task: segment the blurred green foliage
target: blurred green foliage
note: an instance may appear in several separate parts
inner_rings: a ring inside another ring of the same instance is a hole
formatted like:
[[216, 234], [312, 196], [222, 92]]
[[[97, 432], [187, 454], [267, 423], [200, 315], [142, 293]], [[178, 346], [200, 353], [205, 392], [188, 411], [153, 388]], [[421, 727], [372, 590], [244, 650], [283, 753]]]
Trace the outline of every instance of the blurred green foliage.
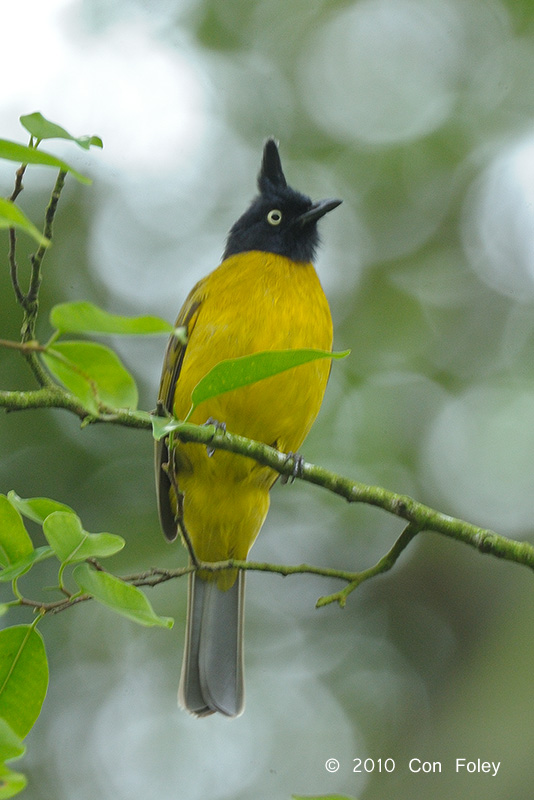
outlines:
[[[218, 263], [227, 230], [252, 196], [263, 138], [278, 136], [288, 181], [314, 197], [341, 196], [345, 203], [323, 226], [318, 271], [332, 306], [338, 349], [351, 347], [353, 355], [333, 371], [323, 410], [303, 450], [306, 458], [363, 481], [388, 485], [442, 510], [517, 537], [533, 538], [531, 455], [534, 450], [532, 181], [534, 97], [534, 7], [525, 0], [361, 0], [357, 2], [161, 2], [87, 0], [68, 4], [54, 23], [66, 64], [37, 105], [73, 129], [97, 130], [106, 144], [89, 189], [70, 184], [62, 201], [42, 285], [39, 337], [49, 337], [48, 312], [57, 302], [87, 300], [113, 313], [173, 318], [194, 282]], [[93, 607], [73, 610], [48, 624], [52, 684], [24, 761], [33, 800], [172, 796], [244, 799], [336, 792], [360, 797], [530, 799], [532, 782], [532, 582], [530, 574], [429, 534], [411, 548], [392, 573], [360, 588], [344, 610], [314, 611], [314, 600], [328, 588], [314, 579], [255, 576], [248, 580], [247, 637], [247, 711], [236, 723], [190, 720], [175, 709], [186, 589], [180, 581], [160, 588], [150, 597], [158, 613], [177, 618], [174, 632], [140, 630]], [[151, 436], [121, 428], [85, 428], [64, 413], [35, 411], [1, 417], [0, 490], [53, 497], [74, 507], [90, 530], [108, 530], [128, 540], [124, 553], [111, 559], [124, 571], [185, 563], [183, 550], [166, 546], [159, 533], [154, 503]], [[252, 553], [256, 559], [365, 568], [386, 551], [400, 531], [376, 509], [354, 508], [299, 483], [290, 488], [275, 487], [269, 519]], [[164, 342], [116, 341], [121, 359], [139, 380], [141, 409], [154, 407]], [[4, 257], [0, 277], [3, 337], [16, 338], [20, 323]], [[18, 355], [0, 350], [0, 383], [10, 388], [31, 388], [32, 380]], [[38, 173], [20, 198], [26, 215], [38, 224], [50, 189]], [[189, 69], [195, 79], [152, 111], [151, 100], [175, 69]], [[455, 773], [454, 758], [503, 761], [497, 778]], [[395, 773], [352, 774], [353, 757], [395, 758]], [[413, 757], [443, 761], [442, 775], [412, 775], [406, 764]], [[38, 106], [2, 107], [2, 122]], [[1, 172], [2, 195], [10, 195], [14, 176]], [[337, 774], [326, 773], [324, 763], [333, 756], [342, 764]], [[166, 136], [185, 119], [171, 150]], [[87, 63], [99, 92], [83, 82]], [[88, 122], [71, 126], [68, 113]], [[88, 173], [84, 156], [75, 166]]]

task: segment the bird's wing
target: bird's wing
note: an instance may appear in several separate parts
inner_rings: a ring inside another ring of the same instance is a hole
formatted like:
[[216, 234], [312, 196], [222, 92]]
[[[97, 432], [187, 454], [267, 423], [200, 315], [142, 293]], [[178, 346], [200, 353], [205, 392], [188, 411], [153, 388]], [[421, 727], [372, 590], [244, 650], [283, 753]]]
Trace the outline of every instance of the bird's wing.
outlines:
[[[164, 361], [158, 399], [158, 414], [173, 413], [174, 395], [177, 382], [179, 378], [187, 347], [187, 343], [196, 322], [203, 300], [203, 282], [199, 282], [193, 289], [186, 300], [178, 316], [175, 327], [185, 328], [186, 334], [186, 339], [185, 343], [175, 336], [171, 336], [167, 348]], [[176, 518], [177, 509], [173, 505], [171, 501], [171, 491], [172, 485], [167, 469], [169, 462], [169, 453], [166, 441], [162, 439], [156, 443], [155, 452], [156, 482], [159, 516], [162, 529], [167, 539], [174, 540], [178, 533]]]

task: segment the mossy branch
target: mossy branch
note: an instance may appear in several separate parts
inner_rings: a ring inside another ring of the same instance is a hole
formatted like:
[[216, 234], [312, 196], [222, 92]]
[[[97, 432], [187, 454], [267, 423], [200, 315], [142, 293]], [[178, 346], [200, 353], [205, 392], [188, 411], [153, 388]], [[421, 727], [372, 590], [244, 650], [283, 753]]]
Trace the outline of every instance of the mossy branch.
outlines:
[[[263, 465], [271, 468], [289, 480], [297, 478], [325, 489], [352, 503], [364, 503], [375, 506], [404, 520], [407, 525], [392, 547], [375, 565], [360, 571], [350, 571], [319, 567], [303, 564], [294, 566], [233, 560], [210, 564], [200, 563], [198, 568], [214, 571], [229, 569], [238, 569], [276, 573], [284, 576], [296, 574], [313, 574], [341, 580], [346, 584], [341, 590], [320, 598], [317, 605], [322, 606], [335, 602], [343, 606], [349, 594], [363, 582], [392, 568], [403, 551], [417, 534], [424, 531], [434, 532], [462, 542], [480, 551], [534, 569], [534, 547], [530, 543], [511, 540], [492, 531], [442, 513], [423, 504], [406, 495], [396, 493], [381, 487], [367, 485], [281, 452], [265, 444], [222, 430], [220, 426], [212, 425], [201, 426], [190, 423], [176, 423], [173, 434], [185, 442], [193, 442], [216, 450], [221, 449], [251, 458]], [[75, 397], [56, 385], [26, 392], [0, 392], [0, 405], [10, 410], [20, 410], [30, 408], [63, 408], [78, 415], [84, 424], [108, 423], [141, 429], [150, 429], [152, 416], [146, 412], [121, 409], [106, 409], [99, 415], [91, 415], [81, 406]], [[155, 585], [170, 579], [177, 578], [191, 571], [190, 567], [174, 571], [156, 570], [126, 578], [137, 586]], [[62, 610], [70, 605], [70, 600], [63, 600], [45, 609], [52, 611]]]
[[[367, 485], [342, 476], [319, 466], [301, 461], [297, 477], [305, 481], [322, 487], [352, 502], [365, 503], [376, 506], [405, 520], [419, 530], [433, 531], [464, 542], [483, 552], [530, 566], [534, 569], [534, 547], [527, 543], [514, 542], [489, 530], [471, 524], [442, 513], [420, 503], [409, 496], [395, 493], [381, 487]], [[289, 479], [295, 477], [294, 457], [286, 455], [267, 445], [222, 430], [214, 425], [200, 426], [184, 423], [177, 427], [175, 432], [183, 442], [195, 442], [247, 456], [263, 465], [268, 466]]]

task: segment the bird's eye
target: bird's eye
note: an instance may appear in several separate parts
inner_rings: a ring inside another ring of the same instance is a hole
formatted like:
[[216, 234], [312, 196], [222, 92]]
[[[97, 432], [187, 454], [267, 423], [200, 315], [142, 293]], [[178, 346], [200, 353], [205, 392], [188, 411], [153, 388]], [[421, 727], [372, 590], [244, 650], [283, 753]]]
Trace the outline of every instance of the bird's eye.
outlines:
[[270, 225], [276, 226], [280, 224], [282, 220], [282, 212], [278, 209], [272, 209], [267, 215], [267, 220]]

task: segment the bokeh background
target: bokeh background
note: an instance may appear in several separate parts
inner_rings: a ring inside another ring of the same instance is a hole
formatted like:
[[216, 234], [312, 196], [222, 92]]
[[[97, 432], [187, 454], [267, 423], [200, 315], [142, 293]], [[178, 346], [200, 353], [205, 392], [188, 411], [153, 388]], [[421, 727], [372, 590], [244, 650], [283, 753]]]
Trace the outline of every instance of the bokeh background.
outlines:
[[[90, 189], [68, 181], [44, 270], [39, 335], [48, 337], [47, 315], [54, 302], [87, 299], [115, 313], [175, 316], [192, 283], [218, 264], [227, 230], [254, 194], [262, 142], [271, 133], [279, 139], [288, 181], [313, 197], [340, 196], [345, 203], [321, 223], [324, 243], [317, 266], [334, 314], [337, 348], [352, 348], [351, 358], [334, 365], [322, 413], [302, 452], [306, 458], [364, 482], [380, 484], [514, 538], [532, 540], [534, 503], [534, 7], [531, 0], [282, 0], [267, 3], [238, 0], [19, 0], [4, 4], [0, 34], [0, 136], [26, 141], [17, 117], [38, 109], [76, 134], [99, 134], [106, 147], [88, 154], [60, 142], [48, 145], [95, 179]], [[436, 798], [530, 799], [534, 777], [533, 586], [531, 573], [430, 533], [420, 535], [390, 573], [362, 586], [343, 609], [314, 610], [315, 599], [339, 586], [319, 578], [249, 575], [246, 643], [247, 709], [242, 718], [194, 720], [177, 710], [175, 701], [184, 627], [186, 583], [174, 582], [149, 592], [157, 611], [177, 618], [173, 631], [141, 629], [92, 603], [43, 623], [51, 666], [50, 691], [24, 758], [31, 800], [152, 800], [164, 798], [259, 800], [338, 791], [364, 800]], [[184, 552], [162, 541], [155, 511], [150, 437], [143, 432], [102, 426], [81, 430], [78, 421], [61, 411], [34, 411], [0, 416], [0, 490], [52, 497], [75, 507], [88, 530], [121, 533], [128, 547], [112, 564], [119, 573], [184, 564]], [[351, 506], [311, 486], [297, 484], [273, 489], [271, 513], [253, 552], [255, 559], [356, 568], [368, 567], [388, 549], [402, 528], [377, 509]], [[142, 408], [153, 409], [165, 341], [156, 337], [113, 341], [140, 384]], [[9, 284], [4, 231], [0, 275], [1, 337], [17, 337], [21, 319]], [[30, 170], [20, 204], [39, 223], [54, 175], [45, 169]], [[30, 389], [33, 380], [18, 355], [0, 350], [1, 387]], [[456, 757], [501, 762], [498, 776], [455, 774]], [[443, 763], [439, 775], [412, 774], [407, 765], [412, 757]], [[0, 194], [10, 195], [15, 165], [0, 164]], [[353, 773], [354, 758], [376, 760], [374, 773]], [[32, 246], [21, 241], [20, 262], [23, 275]], [[395, 772], [378, 772], [379, 759], [395, 759]], [[342, 764], [334, 775], [323, 766], [333, 756]], [[38, 585], [54, 580], [43, 568]]]

